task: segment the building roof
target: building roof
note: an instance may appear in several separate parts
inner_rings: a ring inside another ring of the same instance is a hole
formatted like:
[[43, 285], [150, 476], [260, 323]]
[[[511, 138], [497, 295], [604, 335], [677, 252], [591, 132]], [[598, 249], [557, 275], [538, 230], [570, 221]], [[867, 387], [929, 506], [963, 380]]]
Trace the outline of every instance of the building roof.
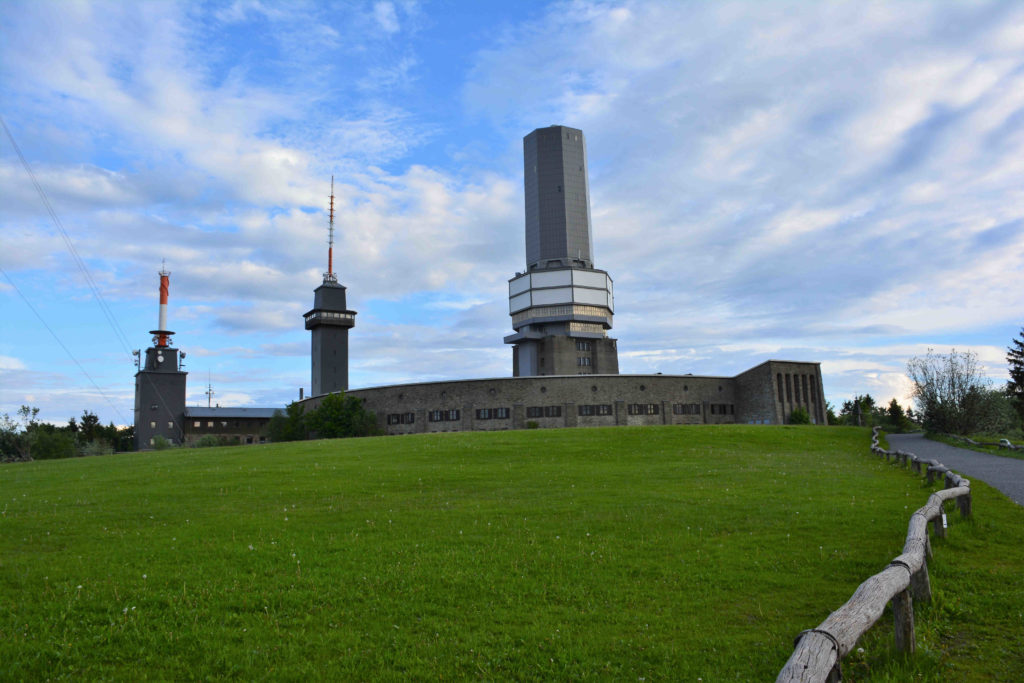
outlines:
[[216, 407], [186, 406], [184, 413], [185, 418], [228, 418], [232, 419], [245, 418], [260, 418], [267, 419], [272, 418], [276, 410], [282, 410], [279, 408], [257, 408], [235, 407]]

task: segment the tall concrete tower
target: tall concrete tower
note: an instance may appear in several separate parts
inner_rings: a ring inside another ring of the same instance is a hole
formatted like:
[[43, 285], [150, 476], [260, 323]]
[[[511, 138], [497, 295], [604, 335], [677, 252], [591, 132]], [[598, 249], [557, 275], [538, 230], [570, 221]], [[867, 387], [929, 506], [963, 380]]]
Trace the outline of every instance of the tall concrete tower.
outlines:
[[134, 434], [136, 450], [143, 450], [153, 447], [156, 436], [161, 436], [174, 444], [182, 443], [187, 373], [182, 370], [182, 361], [186, 354], [171, 346], [171, 338], [175, 333], [167, 329], [167, 306], [169, 290], [169, 273], [164, 267], [160, 272], [160, 290], [159, 329], [150, 331], [154, 345], [146, 350], [144, 363], [137, 358], [138, 370], [135, 376], [135, 387]]
[[517, 274], [509, 282], [510, 315], [515, 333], [504, 338], [505, 343], [513, 344], [513, 376], [587, 374], [618, 374], [617, 341], [607, 337], [614, 311], [613, 284], [606, 271], [594, 269], [585, 139], [581, 130], [562, 126], [552, 126], [535, 130], [524, 138], [524, 163], [526, 272]]
[[348, 330], [354, 326], [356, 311], [347, 310], [346, 297], [346, 288], [338, 283], [333, 266], [334, 208], [333, 180], [332, 176], [330, 201], [328, 267], [323, 276], [323, 283], [314, 290], [314, 307], [304, 315], [306, 329], [312, 332], [311, 363], [311, 397], [348, 390]]

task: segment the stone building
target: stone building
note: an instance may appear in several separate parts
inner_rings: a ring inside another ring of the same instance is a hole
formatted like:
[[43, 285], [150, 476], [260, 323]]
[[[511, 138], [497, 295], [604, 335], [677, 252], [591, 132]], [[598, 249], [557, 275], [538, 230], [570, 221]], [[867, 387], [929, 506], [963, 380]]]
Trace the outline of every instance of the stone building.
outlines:
[[[361, 399], [368, 410], [375, 413], [380, 427], [388, 434], [564, 427], [681, 424], [786, 424], [795, 408], [805, 408], [814, 424], [826, 424], [823, 388], [819, 363], [769, 360], [732, 378], [688, 375], [567, 375], [444, 381], [375, 387], [348, 391], [348, 395]], [[323, 397], [315, 397], [303, 402], [307, 411], [315, 408]]]

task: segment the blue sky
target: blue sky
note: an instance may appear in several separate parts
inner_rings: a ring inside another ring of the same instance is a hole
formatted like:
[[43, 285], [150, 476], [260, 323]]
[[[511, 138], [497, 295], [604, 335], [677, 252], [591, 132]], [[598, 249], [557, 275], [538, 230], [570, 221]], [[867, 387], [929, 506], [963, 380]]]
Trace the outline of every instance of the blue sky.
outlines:
[[[907, 402], [906, 360], [927, 350], [973, 349], [995, 383], [1006, 380], [1005, 348], [1024, 323], [1024, 9], [1019, 3], [845, 2], [291, 2], [139, 3], [11, 1], [0, 3], [0, 111], [117, 322], [110, 325], [5, 136], [0, 142], [0, 308], [0, 413], [30, 404], [57, 423], [88, 409], [117, 424], [131, 422], [134, 366], [129, 351], [147, 346], [157, 320], [157, 273], [164, 258], [171, 273], [170, 323], [190, 371], [189, 404], [204, 404], [208, 377], [221, 405], [283, 405], [309, 387], [309, 338], [301, 323], [326, 264], [326, 204], [333, 173], [337, 197], [336, 269], [359, 316], [351, 337], [351, 386], [512, 374], [506, 280], [524, 266], [521, 138], [537, 127], [560, 124], [583, 128], [588, 140], [595, 263], [615, 278], [620, 371], [733, 375], [768, 358], [821, 361], [827, 396], [836, 404], [858, 392]], [[58, 336], [55, 341], [18, 290]]]

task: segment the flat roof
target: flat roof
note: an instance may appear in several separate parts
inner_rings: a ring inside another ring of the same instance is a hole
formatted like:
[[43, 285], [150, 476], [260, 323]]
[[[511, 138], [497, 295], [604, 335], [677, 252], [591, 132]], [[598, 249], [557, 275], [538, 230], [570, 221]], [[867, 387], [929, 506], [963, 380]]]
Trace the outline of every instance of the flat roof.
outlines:
[[261, 418], [268, 419], [272, 417], [277, 410], [282, 410], [281, 408], [231, 407], [216, 407], [186, 406], [184, 413], [185, 417], [198, 418]]

